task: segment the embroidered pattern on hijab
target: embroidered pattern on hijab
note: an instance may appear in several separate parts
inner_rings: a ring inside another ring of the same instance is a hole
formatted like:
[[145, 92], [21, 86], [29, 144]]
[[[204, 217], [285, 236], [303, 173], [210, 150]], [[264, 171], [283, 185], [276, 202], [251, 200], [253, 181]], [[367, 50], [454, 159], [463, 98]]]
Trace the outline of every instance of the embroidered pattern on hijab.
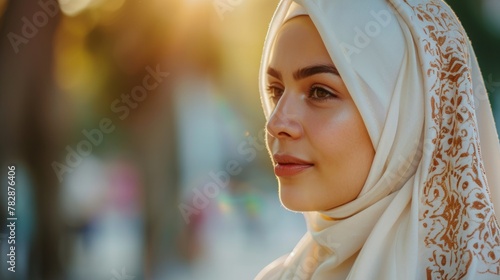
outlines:
[[477, 268], [478, 273], [500, 274], [500, 240], [499, 229], [491, 201], [479, 144], [479, 137], [475, 114], [471, 72], [468, 65], [469, 58], [467, 37], [453, 15], [439, 2], [430, 1], [413, 6], [409, 5], [415, 16], [415, 25], [419, 25], [423, 33], [420, 40], [421, 52], [428, 54], [423, 56], [431, 107], [430, 110], [434, 149], [432, 153], [433, 159], [421, 198], [420, 223], [426, 233], [424, 237], [429, 262], [427, 272], [427, 279], [461, 279], [466, 276], [474, 259], [478, 259], [480, 263]]
[[[271, 47], [281, 25], [294, 16], [308, 15], [318, 30], [331, 57], [362, 116], [376, 151], [376, 157], [364, 188], [355, 200], [329, 211], [304, 213], [309, 229], [291, 254], [282, 257], [265, 268], [255, 279], [500, 279], [500, 228], [498, 222], [500, 201], [500, 147], [488, 98], [475, 55], [465, 31], [451, 9], [441, 0], [282, 0], [275, 13], [266, 39], [260, 72], [260, 92], [266, 118], [270, 115], [271, 107], [263, 96], [265, 89], [265, 70], [268, 65]], [[352, 44], [353, 30], [380, 18], [378, 33], [374, 32], [363, 46]]]

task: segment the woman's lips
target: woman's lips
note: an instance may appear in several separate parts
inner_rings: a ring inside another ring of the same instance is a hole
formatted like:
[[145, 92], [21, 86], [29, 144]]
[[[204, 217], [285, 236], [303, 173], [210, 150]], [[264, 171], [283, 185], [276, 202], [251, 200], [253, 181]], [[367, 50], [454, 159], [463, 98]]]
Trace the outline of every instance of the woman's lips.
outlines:
[[314, 164], [298, 158], [288, 155], [278, 154], [274, 154], [273, 157], [275, 163], [274, 170], [276, 176], [281, 177], [292, 176], [297, 174], [314, 166]]

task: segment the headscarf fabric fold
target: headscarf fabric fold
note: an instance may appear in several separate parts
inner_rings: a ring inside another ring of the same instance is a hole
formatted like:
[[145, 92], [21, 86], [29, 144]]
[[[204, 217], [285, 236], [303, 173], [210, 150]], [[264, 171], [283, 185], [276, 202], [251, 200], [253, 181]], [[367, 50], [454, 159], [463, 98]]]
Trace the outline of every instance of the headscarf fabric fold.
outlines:
[[265, 43], [260, 72], [260, 88], [263, 108], [267, 119], [272, 111], [265, 96], [265, 75], [273, 43], [279, 29], [287, 20], [300, 15], [308, 15], [316, 27], [331, 57], [350, 93], [363, 119], [376, 152], [372, 167], [362, 191], [355, 200], [328, 211], [305, 213], [308, 231], [292, 252], [269, 265], [255, 279], [500, 279], [500, 229], [494, 211], [500, 209], [500, 146], [487, 93], [474, 53], [464, 29], [451, 9], [440, 0], [283, 0], [279, 4], [271, 23]]

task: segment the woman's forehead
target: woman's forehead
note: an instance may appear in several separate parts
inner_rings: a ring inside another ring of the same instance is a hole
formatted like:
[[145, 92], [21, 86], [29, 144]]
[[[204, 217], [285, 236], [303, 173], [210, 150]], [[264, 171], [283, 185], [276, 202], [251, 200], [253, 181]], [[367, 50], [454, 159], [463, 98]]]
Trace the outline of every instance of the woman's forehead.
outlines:
[[275, 69], [293, 67], [306, 67], [311, 64], [326, 63], [333, 64], [326, 48], [320, 35], [309, 16], [298, 16], [286, 21], [278, 31], [274, 42], [271, 48], [270, 59], [268, 66]]
[[301, 15], [290, 19], [284, 22], [278, 31], [275, 39], [274, 46], [278, 41], [287, 43], [290, 41], [298, 41], [298, 39], [306, 38], [309, 39], [314, 39], [318, 38], [321, 39], [320, 35], [309, 16], [305, 15]]

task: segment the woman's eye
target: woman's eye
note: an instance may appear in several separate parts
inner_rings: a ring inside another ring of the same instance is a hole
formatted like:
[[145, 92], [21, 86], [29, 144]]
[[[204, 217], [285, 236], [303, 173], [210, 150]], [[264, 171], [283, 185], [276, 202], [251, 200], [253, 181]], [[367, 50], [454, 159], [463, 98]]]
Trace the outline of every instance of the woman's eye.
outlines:
[[337, 94], [336, 96], [333, 92], [322, 87], [317, 86], [313, 86], [310, 90], [309, 94], [309, 98], [314, 99], [312, 100], [322, 101], [334, 98], [337, 98]]
[[267, 88], [267, 92], [269, 96], [269, 98], [276, 102], [283, 94], [284, 90], [281, 88], [274, 85], [269, 85]]

